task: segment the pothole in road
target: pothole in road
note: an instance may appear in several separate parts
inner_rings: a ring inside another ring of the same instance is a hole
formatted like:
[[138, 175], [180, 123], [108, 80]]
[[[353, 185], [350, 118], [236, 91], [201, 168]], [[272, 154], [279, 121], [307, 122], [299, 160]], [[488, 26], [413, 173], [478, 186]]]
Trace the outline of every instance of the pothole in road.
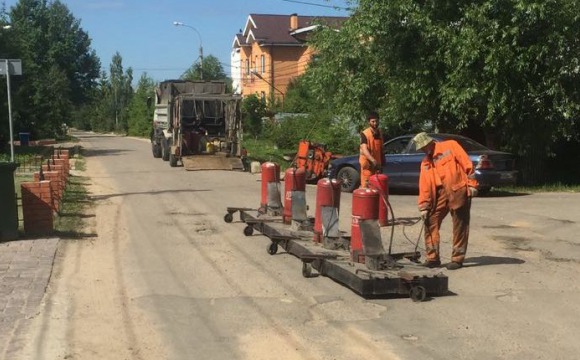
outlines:
[[522, 237], [510, 236], [493, 236], [494, 239], [502, 242], [510, 248], [510, 249], [524, 251], [534, 251], [533, 247], [530, 245], [531, 241], [530, 239]]

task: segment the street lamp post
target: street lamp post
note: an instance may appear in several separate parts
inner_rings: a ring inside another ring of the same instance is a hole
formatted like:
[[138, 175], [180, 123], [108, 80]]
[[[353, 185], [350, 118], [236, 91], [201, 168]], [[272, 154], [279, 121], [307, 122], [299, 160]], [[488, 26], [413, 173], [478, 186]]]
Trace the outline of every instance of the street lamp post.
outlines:
[[194, 27], [178, 21], [174, 21], [173, 24], [175, 26], [180, 26], [189, 28], [196, 32], [199, 38], [200, 44], [199, 50], [200, 66], [200, 79], [203, 80], [203, 50], [202, 39], [200, 34], [198, 30]]

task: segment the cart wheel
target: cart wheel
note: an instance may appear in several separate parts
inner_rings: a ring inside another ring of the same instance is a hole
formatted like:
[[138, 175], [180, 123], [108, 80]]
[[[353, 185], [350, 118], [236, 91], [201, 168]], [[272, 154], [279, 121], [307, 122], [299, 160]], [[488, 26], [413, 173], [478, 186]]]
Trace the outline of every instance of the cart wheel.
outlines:
[[302, 271], [302, 273], [303, 277], [308, 278], [310, 278], [312, 275], [312, 265], [309, 263], [303, 262]]
[[269, 245], [268, 244], [267, 250], [268, 254], [272, 255], [276, 254], [278, 250], [278, 247], [277, 243], [273, 242]]
[[233, 220], [233, 215], [232, 213], [228, 213], [224, 215], [224, 221], [227, 223], [231, 223]]
[[254, 228], [250, 225], [248, 225], [244, 228], [243, 232], [245, 236], [249, 236], [253, 235]]
[[426, 289], [422, 286], [412, 286], [410, 290], [410, 298], [411, 298], [413, 302], [421, 302], [425, 300], [426, 296]]

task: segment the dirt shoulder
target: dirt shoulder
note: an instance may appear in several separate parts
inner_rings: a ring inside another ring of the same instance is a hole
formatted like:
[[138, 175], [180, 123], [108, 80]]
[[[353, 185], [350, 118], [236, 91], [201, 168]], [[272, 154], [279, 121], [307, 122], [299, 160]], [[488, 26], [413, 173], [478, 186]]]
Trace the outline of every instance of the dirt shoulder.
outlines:
[[53, 273], [49, 283], [42, 308], [32, 327], [31, 339], [22, 359], [157, 359], [166, 358], [166, 353], [148, 319], [131, 302], [126, 293], [127, 276], [120, 264], [120, 256], [127, 243], [124, 220], [119, 211], [123, 204], [121, 198], [106, 197], [115, 187], [97, 158], [87, 158], [87, 170], [81, 174], [91, 179], [88, 189], [90, 198], [97, 199], [83, 216], [88, 226], [82, 233], [93, 235], [82, 239], [61, 239], [54, 264]]

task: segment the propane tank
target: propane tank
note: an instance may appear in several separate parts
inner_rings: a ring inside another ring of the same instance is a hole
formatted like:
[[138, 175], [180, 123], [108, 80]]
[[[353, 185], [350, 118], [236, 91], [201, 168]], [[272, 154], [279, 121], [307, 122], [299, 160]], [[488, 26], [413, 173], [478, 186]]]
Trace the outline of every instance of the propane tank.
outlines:
[[369, 179], [369, 186], [370, 188], [378, 190], [379, 194], [379, 205], [378, 218], [379, 226], [386, 226], [388, 223], [388, 198], [389, 194], [388, 187], [388, 176], [384, 174], [372, 174]]
[[323, 239], [323, 227], [328, 228], [328, 224], [323, 224], [322, 215], [322, 207], [331, 207], [336, 213], [337, 218], [340, 208], [341, 185], [339, 180], [324, 178], [317, 181], [316, 203], [314, 229], [314, 241], [320, 243]]
[[365, 263], [363, 252], [363, 241], [361, 232], [359, 222], [363, 220], [375, 220], [378, 218], [379, 208], [379, 190], [368, 188], [359, 188], [354, 191], [352, 197], [352, 211], [351, 234], [350, 253], [351, 251], [351, 260], [360, 263]]
[[261, 199], [260, 208], [264, 213], [269, 212], [277, 216], [281, 208], [280, 191], [279, 193], [280, 183], [280, 167], [278, 164], [271, 162], [266, 162], [261, 165]]
[[292, 220], [292, 202], [295, 192], [300, 192], [305, 193], [306, 185], [306, 176], [304, 168], [295, 169], [297, 168], [288, 168], [285, 172], [284, 180], [285, 186], [284, 190], [285, 192], [284, 200], [283, 221], [286, 224], [290, 224]]

